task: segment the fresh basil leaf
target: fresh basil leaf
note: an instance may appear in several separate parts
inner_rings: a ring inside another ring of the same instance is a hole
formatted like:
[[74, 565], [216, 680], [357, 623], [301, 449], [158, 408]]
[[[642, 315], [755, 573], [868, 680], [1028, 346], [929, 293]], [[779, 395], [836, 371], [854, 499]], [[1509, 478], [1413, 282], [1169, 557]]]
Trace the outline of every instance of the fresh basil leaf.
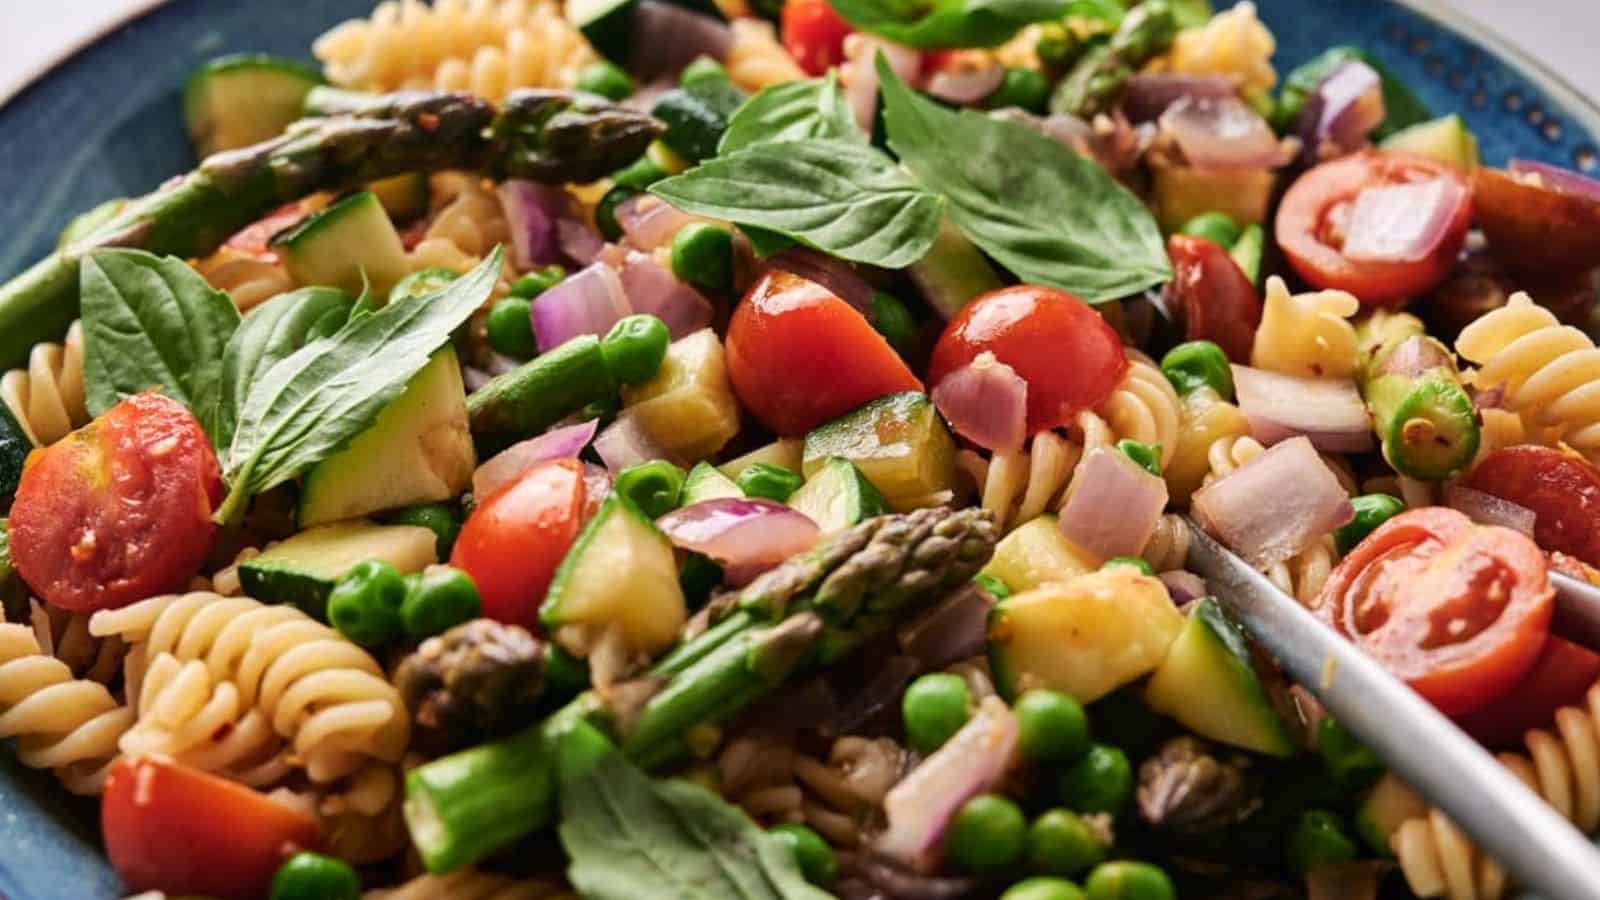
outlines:
[[[336, 332], [352, 314], [353, 303], [341, 289], [328, 287], [307, 287], [277, 296], [257, 307], [243, 320], [228, 342], [223, 354], [221, 374], [222, 384], [221, 412], [212, 442], [223, 452], [231, 446], [235, 429], [246, 398], [245, 391], [260, 380], [274, 365], [319, 337]], [[338, 323], [329, 329], [330, 321]]]
[[889, 268], [903, 268], [923, 256], [937, 234], [944, 202], [918, 186], [882, 152], [869, 146], [835, 140], [762, 143], [705, 162], [685, 173], [656, 183], [650, 190], [684, 212], [767, 229], [851, 261]]
[[226, 523], [248, 497], [285, 482], [335, 452], [371, 425], [384, 406], [400, 394], [410, 379], [450, 337], [451, 333], [488, 299], [501, 273], [503, 251], [498, 247], [472, 271], [433, 294], [393, 303], [371, 314], [355, 318], [331, 338], [315, 341], [274, 364], [248, 390], [224, 469], [232, 490], [215, 518]]
[[1068, 0], [933, 0], [929, 3], [907, 2], [903, 0], [830, 0], [831, 5], [846, 21], [857, 29], [879, 35], [895, 42], [921, 48], [988, 47], [1003, 44], [1028, 24], [1063, 18], [1068, 8]]
[[1169, 280], [1172, 272], [1159, 227], [1143, 203], [1098, 165], [1022, 124], [996, 119], [974, 111], [953, 112], [916, 94], [898, 79], [881, 55], [877, 61], [890, 145], [920, 184], [946, 198], [952, 221], [969, 239], [1024, 282], [1058, 287], [1092, 304], [1120, 298]]
[[154, 388], [187, 405], [208, 435], [214, 433], [219, 418], [222, 394], [221, 364], [224, 347], [241, 319], [228, 294], [215, 289], [181, 259], [128, 249], [103, 249], [85, 256], [80, 268], [80, 289], [85, 346], [85, 387], [88, 412], [97, 416], [125, 397]]
[[849, 141], [864, 144], [868, 143], [868, 136], [859, 128], [849, 107], [840, 93], [835, 70], [830, 70], [824, 78], [784, 83], [768, 87], [743, 104], [733, 115], [719, 145], [718, 152], [725, 155], [755, 144], [816, 139]]
[[752, 822], [744, 813], [700, 785], [681, 780], [654, 780], [630, 763], [590, 725], [579, 724], [561, 739], [561, 823], [558, 834], [571, 861], [567, 876], [576, 890], [588, 900], [635, 900], [644, 896], [677, 900], [827, 900], [829, 895], [805, 881], [790, 851]]

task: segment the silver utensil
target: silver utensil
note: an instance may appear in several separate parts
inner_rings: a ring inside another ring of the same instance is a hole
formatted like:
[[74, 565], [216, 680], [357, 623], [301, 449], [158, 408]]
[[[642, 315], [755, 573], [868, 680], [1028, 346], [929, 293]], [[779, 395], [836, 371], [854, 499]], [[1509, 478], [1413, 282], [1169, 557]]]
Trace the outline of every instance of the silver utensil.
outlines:
[[1600, 651], [1600, 589], [1588, 583], [1560, 573], [1551, 572], [1551, 580], [1556, 590], [1554, 615], [1551, 625], [1552, 632], [1590, 649]]

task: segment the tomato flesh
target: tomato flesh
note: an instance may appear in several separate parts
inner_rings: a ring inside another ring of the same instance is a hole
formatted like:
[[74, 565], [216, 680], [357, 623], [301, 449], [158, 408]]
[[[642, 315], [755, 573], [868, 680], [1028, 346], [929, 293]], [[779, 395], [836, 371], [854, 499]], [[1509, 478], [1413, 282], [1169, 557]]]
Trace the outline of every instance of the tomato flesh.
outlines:
[[1530, 539], [1510, 529], [1477, 525], [1456, 510], [1433, 507], [1407, 511], [1386, 522], [1359, 544], [1336, 568], [1316, 603], [1317, 614], [1448, 715], [1471, 712], [1505, 695], [1529, 671], [1544, 646], [1553, 609], [1553, 592], [1544, 555]]
[[555, 573], [583, 526], [588, 494], [582, 464], [573, 458], [542, 462], [482, 500], [463, 524], [452, 553], [451, 564], [470, 575], [478, 588], [484, 617], [538, 631], [538, 610]]
[[1534, 539], [1545, 549], [1569, 554], [1592, 566], [1600, 566], [1600, 473], [1583, 459], [1553, 448], [1529, 445], [1520, 445], [1496, 450], [1483, 459], [1468, 478], [1468, 486], [1527, 508], [1535, 513]]
[[1600, 201], [1547, 187], [1535, 176], [1519, 176], [1504, 171], [1484, 168], [1477, 171], [1474, 181], [1474, 203], [1476, 217], [1485, 234], [1490, 252], [1510, 268], [1541, 278], [1579, 273], [1600, 263]]
[[1168, 252], [1174, 266], [1174, 277], [1167, 294], [1183, 317], [1187, 340], [1208, 340], [1218, 344], [1231, 361], [1247, 365], [1262, 311], [1255, 286], [1223, 247], [1205, 238], [1175, 234], [1169, 239]]
[[156, 393], [142, 393], [121, 401], [88, 425], [53, 445], [29, 454], [11, 512], [10, 535], [13, 556], [21, 576], [38, 595], [52, 605], [77, 612], [119, 607], [150, 596], [182, 588], [197, 573], [209, 553], [217, 528], [210, 517], [224, 494], [217, 459], [197, 420], [181, 403]]
[[319, 848], [322, 836], [316, 819], [247, 787], [161, 757], [121, 757], [110, 769], [101, 803], [101, 827], [109, 859], [128, 890], [202, 895], [235, 900], [250, 900], [266, 896], [275, 871], [286, 858], [301, 850]]
[[1126, 373], [1128, 362], [1117, 332], [1087, 304], [1067, 293], [1047, 287], [1023, 285], [994, 290], [971, 301], [949, 322], [933, 350], [929, 372], [929, 384], [937, 384], [948, 374], [970, 363], [985, 351], [1012, 368], [1027, 384], [1027, 427], [1030, 434], [1068, 424], [1078, 412], [1098, 406], [1106, 400]]
[[843, 62], [845, 58], [843, 46], [846, 37], [853, 32], [852, 28], [832, 7], [826, 0], [788, 0], [783, 4], [780, 19], [782, 43], [801, 68], [811, 76], [824, 75], [828, 69]]
[[1527, 673], [1503, 698], [1457, 719], [1457, 724], [1481, 742], [1490, 747], [1516, 746], [1528, 729], [1547, 727], [1553, 722], [1555, 711], [1566, 706], [1582, 705], [1585, 697], [1600, 675], [1600, 655], [1555, 635], [1547, 638], [1539, 656]]
[[1437, 288], [1450, 273], [1464, 243], [1472, 215], [1472, 203], [1463, 203], [1454, 213], [1438, 246], [1424, 259], [1413, 261], [1353, 260], [1344, 255], [1342, 225], [1362, 188], [1449, 179], [1467, 191], [1468, 185], [1457, 171], [1437, 161], [1404, 153], [1370, 150], [1322, 163], [1299, 177], [1284, 195], [1275, 224], [1276, 241], [1297, 273], [1314, 287], [1349, 291], [1367, 306], [1396, 306]]
[[732, 316], [727, 335], [726, 357], [730, 378], [741, 403], [765, 426], [785, 438], [798, 436], [869, 401], [891, 393], [922, 390], [922, 384], [890, 346], [859, 311], [821, 285], [788, 272], [772, 270], [753, 285]]

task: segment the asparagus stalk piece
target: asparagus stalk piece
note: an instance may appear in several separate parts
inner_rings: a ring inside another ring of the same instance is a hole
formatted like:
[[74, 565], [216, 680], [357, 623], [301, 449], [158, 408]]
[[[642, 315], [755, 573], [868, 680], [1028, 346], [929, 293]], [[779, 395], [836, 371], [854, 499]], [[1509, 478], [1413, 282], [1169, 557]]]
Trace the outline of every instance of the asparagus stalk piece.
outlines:
[[1426, 334], [1422, 321], [1408, 314], [1377, 311], [1358, 328], [1361, 356], [1357, 377], [1386, 460], [1400, 473], [1417, 479], [1433, 481], [1448, 478], [1470, 463], [1479, 447], [1480, 427], [1474, 406], [1462, 383], [1453, 355], [1440, 341]]
[[1148, 0], [1130, 11], [1108, 41], [1090, 48], [1076, 63], [1057, 87], [1051, 99], [1051, 111], [1089, 119], [1111, 107], [1140, 66], [1169, 46], [1178, 30], [1176, 16], [1166, 0]]
[[413, 770], [407, 778], [406, 818], [425, 865], [436, 873], [471, 863], [549, 823], [555, 811], [555, 742], [575, 722], [586, 722], [604, 730], [631, 759], [648, 768], [659, 768], [681, 757], [689, 732], [725, 722], [786, 681], [834, 660], [968, 582], [991, 555], [996, 537], [991, 517], [980, 509], [931, 509], [876, 518], [825, 538], [817, 547], [794, 557], [740, 591], [720, 598], [680, 645], [635, 681], [584, 694], [549, 719], [512, 737], [453, 754]]

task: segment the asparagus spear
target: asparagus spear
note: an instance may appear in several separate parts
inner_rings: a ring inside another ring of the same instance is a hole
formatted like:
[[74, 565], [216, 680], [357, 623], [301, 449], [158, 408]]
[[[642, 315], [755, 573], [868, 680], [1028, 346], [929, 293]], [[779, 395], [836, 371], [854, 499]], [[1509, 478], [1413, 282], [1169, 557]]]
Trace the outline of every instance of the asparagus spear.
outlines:
[[1178, 30], [1176, 18], [1170, 5], [1164, 0], [1148, 0], [1130, 11], [1108, 41], [1093, 47], [1082, 56], [1056, 88], [1050, 103], [1052, 112], [1069, 114], [1087, 119], [1110, 108], [1139, 67], [1146, 61], [1166, 49]]
[[1479, 422], [1471, 400], [1463, 386], [1453, 355], [1440, 341], [1426, 334], [1422, 321], [1408, 314], [1377, 311], [1358, 328], [1361, 356], [1357, 374], [1359, 386], [1370, 411], [1386, 459], [1399, 473], [1423, 480], [1442, 480], [1461, 470], [1476, 455], [1480, 437]]
[[587, 692], [547, 720], [509, 738], [450, 755], [413, 770], [408, 776], [405, 810], [410, 832], [427, 868], [438, 873], [471, 863], [549, 823], [555, 808], [556, 742], [574, 722], [585, 721], [606, 731], [629, 757], [649, 769], [680, 759], [689, 733], [723, 723], [792, 677], [828, 664], [969, 581], [992, 553], [996, 537], [990, 515], [979, 509], [931, 509], [876, 518], [823, 539], [818, 546], [789, 560], [740, 591], [720, 598], [680, 645], [639, 678], [602, 692]]

